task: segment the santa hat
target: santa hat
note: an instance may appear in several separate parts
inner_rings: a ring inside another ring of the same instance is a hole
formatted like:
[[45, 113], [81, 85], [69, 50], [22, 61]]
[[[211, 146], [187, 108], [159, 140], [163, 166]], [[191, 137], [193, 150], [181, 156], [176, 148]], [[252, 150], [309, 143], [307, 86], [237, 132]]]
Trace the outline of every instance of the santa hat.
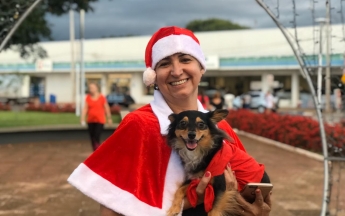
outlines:
[[160, 29], [153, 35], [148, 43], [146, 48], [145, 55], [146, 70], [144, 71], [143, 78], [145, 85], [148, 86], [154, 84], [156, 77], [156, 73], [154, 69], [157, 63], [164, 58], [177, 53], [181, 53], [188, 54], [192, 56], [198, 60], [202, 66], [205, 71], [206, 69], [206, 63], [204, 55], [201, 49], [200, 44], [198, 40], [194, 34], [189, 30], [181, 28], [174, 26], [169, 27], [165, 27]]

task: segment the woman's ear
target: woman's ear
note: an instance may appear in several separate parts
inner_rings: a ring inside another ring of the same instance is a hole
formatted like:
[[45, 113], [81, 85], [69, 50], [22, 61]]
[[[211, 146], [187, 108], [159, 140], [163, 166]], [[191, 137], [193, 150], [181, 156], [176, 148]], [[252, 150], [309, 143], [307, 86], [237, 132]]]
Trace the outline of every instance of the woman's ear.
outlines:
[[204, 74], [205, 73], [205, 69], [201, 68], [201, 74]]

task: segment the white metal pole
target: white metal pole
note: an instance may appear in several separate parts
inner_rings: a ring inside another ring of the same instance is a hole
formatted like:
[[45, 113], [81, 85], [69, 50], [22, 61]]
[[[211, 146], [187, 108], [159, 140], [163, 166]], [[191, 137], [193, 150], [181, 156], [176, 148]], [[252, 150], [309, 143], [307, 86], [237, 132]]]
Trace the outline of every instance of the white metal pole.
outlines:
[[317, 82], [317, 96], [319, 104], [319, 108], [321, 108], [322, 100], [322, 72], [323, 68], [322, 50], [322, 40], [323, 30], [323, 26], [325, 22], [324, 19], [321, 18], [317, 20], [320, 24], [319, 33], [319, 48], [318, 61], [318, 65]]
[[80, 81], [81, 89], [81, 99], [80, 97], [81, 103], [81, 107], [79, 108], [83, 109], [85, 101], [85, 78], [84, 59], [84, 38], [85, 20], [85, 12], [82, 8], [80, 11], [80, 73], [81, 83]]
[[328, 114], [331, 110], [331, 106], [330, 102], [331, 94], [331, 73], [330, 68], [331, 64], [330, 53], [330, 21], [331, 23], [330, 16], [330, 1], [328, 0], [326, 0], [326, 44], [326, 66], [325, 85], [325, 110]]
[[24, 13], [19, 19], [10, 31], [6, 36], [0, 45], [0, 53], [2, 50], [10, 39], [15, 32], [21, 24], [26, 18], [35, 8], [42, 0], [36, 0]]
[[[75, 79], [76, 79], [75, 60], [75, 33], [74, 16], [74, 12], [71, 8], [70, 13], [70, 34], [71, 52], [71, 71], [70, 75], [71, 79], [71, 84], [72, 100], [72, 104], [73, 102], [76, 106], [76, 84]], [[78, 114], [76, 108], [76, 115]]]

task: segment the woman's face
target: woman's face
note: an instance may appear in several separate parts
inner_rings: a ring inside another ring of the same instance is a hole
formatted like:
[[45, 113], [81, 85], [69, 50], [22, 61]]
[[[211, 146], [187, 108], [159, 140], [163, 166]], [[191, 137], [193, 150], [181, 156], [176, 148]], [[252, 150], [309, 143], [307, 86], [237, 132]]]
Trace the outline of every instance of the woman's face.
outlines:
[[93, 94], [98, 93], [98, 88], [95, 84], [91, 83], [90, 83], [88, 87], [90, 93]]
[[199, 62], [193, 57], [189, 55], [181, 53], [177, 53], [163, 59], [157, 63], [155, 70], [157, 75], [156, 82], [158, 86], [160, 91], [166, 99], [184, 99], [189, 97], [192, 95], [197, 95], [197, 91], [198, 85], [201, 79], [202, 74], [205, 72], [202, 68]]

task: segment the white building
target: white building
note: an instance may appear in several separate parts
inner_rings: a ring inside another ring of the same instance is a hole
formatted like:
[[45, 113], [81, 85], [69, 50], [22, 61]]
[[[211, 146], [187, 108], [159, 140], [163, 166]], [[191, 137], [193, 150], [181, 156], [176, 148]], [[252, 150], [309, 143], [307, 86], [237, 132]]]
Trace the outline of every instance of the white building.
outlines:
[[[207, 59], [207, 71], [204, 78], [203, 83], [218, 88], [226, 88], [235, 94], [250, 90], [251, 86], [260, 85], [263, 91], [267, 91], [267, 83], [271, 74], [274, 75], [274, 80], [282, 84], [285, 90], [291, 90], [291, 97], [286, 101], [285, 106], [296, 107], [299, 99], [299, 92], [308, 89], [304, 80], [300, 75], [299, 67], [291, 49], [279, 29], [273, 28], [271, 29], [262, 29], [208, 32], [196, 33]], [[152, 91], [144, 86], [142, 80], [142, 73], [145, 69], [144, 58], [145, 47], [151, 36], [139, 36], [135, 37], [127, 37], [85, 40], [84, 44], [86, 80], [100, 82], [102, 93], [106, 95], [111, 91], [111, 86], [115, 84], [120, 87], [127, 87], [137, 103], [148, 103], [152, 98]], [[20, 58], [19, 53], [12, 51], [8, 51], [0, 53], [0, 74], [13, 73], [23, 74], [23, 83], [20, 93], [24, 97], [40, 94], [48, 101], [51, 94], [55, 95], [58, 103], [67, 103], [75, 100], [72, 91], [73, 83], [71, 79], [71, 43], [67, 41], [59, 41], [57, 42], [44, 42], [39, 44], [49, 53], [47, 59], [34, 62]], [[341, 75], [343, 64], [343, 54], [345, 50], [345, 43], [338, 37], [343, 37], [342, 25], [333, 25], [331, 34], [339, 36], [332, 39], [332, 75]], [[314, 27], [304, 27], [297, 30], [301, 46], [307, 55], [317, 54], [319, 45], [314, 45], [314, 40], [318, 40], [318, 33]], [[79, 42], [75, 41], [75, 59], [79, 60]], [[316, 66], [318, 59], [311, 57], [310, 61]], [[293, 28], [289, 32], [294, 33]]]

